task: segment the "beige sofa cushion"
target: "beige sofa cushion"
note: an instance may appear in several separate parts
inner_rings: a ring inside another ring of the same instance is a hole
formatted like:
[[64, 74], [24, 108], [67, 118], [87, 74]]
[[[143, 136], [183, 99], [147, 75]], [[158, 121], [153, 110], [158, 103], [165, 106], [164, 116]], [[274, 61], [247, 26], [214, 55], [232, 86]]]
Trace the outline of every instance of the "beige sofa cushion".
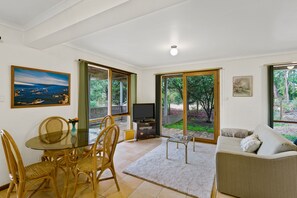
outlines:
[[259, 155], [271, 155], [287, 151], [297, 151], [297, 148], [293, 143], [286, 139], [276, 132], [271, 128], [266, 125], [260, 125], [255, 129], [254, 133], [258, 135], [259, 139], [262, 143], [257, 153]]
[[217, 151], [221, 151], [234, 152], [243, 153], [243, 151], [240, 146], [241, 138], [235, 138], [231, 137], [219, 136], [217, 144]]

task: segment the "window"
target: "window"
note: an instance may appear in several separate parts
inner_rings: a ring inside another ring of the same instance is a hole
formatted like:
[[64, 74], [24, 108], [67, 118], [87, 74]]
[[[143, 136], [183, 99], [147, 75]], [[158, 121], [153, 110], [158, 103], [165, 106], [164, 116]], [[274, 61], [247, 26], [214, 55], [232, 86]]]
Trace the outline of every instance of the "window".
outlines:
[[270, 125], [278, 132], [289, 140], [294, 141], [297, 139], [297, 68], [296, 70], [292, 64], [293, 68], [289, 68], [290, 64], [286, 65], [274, 65], [269, 67], [270, 97]]

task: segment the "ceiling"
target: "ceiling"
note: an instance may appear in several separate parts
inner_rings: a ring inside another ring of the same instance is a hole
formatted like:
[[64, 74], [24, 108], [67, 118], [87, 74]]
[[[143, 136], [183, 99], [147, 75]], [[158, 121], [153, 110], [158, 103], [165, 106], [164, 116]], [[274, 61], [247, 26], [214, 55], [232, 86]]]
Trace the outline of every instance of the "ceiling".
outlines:
[[[49, 0], [45, 1], [35, 0], [1, 0], [3, 6], [0, 7], [0, 23], [24, 31], [25, 43], [29, 46], [40, 49], [44, 49], [61, 44], [80, 49], [115, 59], [142, 68], [150, 68], [156, 66], [166, 66], [170, 65], [217, 59], [228, 59], [251, 56], [297, 51], [297, 0], [251, 0], [247, 1], [241, 0], [158, 0], [111, 0], [107, 2], [103, 0]], [[179, 54], [173, 57], [169, 54], [170, 45], [178, 45]]]

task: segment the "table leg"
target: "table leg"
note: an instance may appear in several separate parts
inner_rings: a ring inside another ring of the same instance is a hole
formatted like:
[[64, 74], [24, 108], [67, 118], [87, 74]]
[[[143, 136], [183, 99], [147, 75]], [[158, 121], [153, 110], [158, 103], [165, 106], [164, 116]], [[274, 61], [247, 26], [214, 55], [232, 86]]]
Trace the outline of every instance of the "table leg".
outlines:
[[168, 159], [168, 143], [169, 141], [167, 139], [166, 146], [166, 159]]
[[178, 142], [177, 144], [177, 150], [178, 148]]
[[69, 178], [70, 168], [70, 164], [69, 153], [68, 149], [65, 149], [64, 152], [64, 154], [66, 170], [65, 174], [66, 174], [64, 178], [64, 188], [62, 197], [65, 198], [67, 197], [67, 193]]

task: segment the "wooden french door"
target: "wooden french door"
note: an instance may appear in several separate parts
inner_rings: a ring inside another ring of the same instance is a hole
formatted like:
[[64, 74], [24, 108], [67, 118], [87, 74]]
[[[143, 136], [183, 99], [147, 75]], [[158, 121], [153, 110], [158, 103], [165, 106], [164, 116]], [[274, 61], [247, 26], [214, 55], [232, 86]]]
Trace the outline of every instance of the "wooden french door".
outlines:
[[161, 135], [168, 136], [178, 133], [186, 135], [195, 135], [197, 140], [203, 142], [216, 143], [219, 132], [219, 70], [212, 70], [210, 71], [186, 72], [173, 75], [171, 74], [162, 76], [162, 111], [162, 126]]
[[209, 71], [186, 73], [183, 74], [183, 81], [184, 87], [183, 91], [184, 101], [184, 115], [183, 113], [184, 126], [183, 130], [184, 134], [191, 134], [195, 135], [196, 139], [203, 142], [216, 143], [219, 131], [219, 74], [217, 69], [213, 71]]

